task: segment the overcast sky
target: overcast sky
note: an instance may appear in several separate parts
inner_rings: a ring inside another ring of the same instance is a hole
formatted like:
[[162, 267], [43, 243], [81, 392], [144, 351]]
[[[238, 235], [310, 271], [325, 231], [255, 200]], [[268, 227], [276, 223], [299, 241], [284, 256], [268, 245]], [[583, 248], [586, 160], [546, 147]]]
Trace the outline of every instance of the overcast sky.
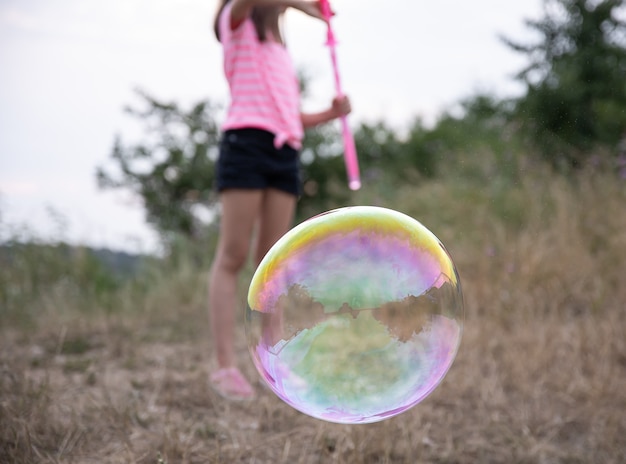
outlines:
[[[0, 0], [0, 224], [6, 237], [7, 226], [26, 226], [44, 238], [64, 232], [63, 238], [71, 242], [135, 251], [155, 250], [156, 238], [144, 222], [140, 201], [127, 192], [99, 192], [94, 178], [95, 167], [107, 161], [116, 133], [129, 142], [140, 135], [133, 120], [123, 113], [123, 106], [137, 102], [133, 89], [139, 86], [160, 100], [175, 101], [184, 106], [206, 98], [226, 105], [228, 96], [221, 68], [221, 49], [212, 36], [212, 18], [217, 2], [212, 0]], [[335, 0], [331, 2], [337, 15], [332, 22], [339, 42], [338, 55], [343, 87], [354, 104], [350, 122], [383, 120], [400, 129], [417, 116], [429, 121], [461, 99], [481, 90], [508, 97], [521, 91], [511, 76], [524, 65], [524, 58], [507, 49], [497, 38], [502, 34], [524, 41], [533, 40], [523, 20], [542, 17], [541, 0], [426, 1], [422, 0]], [[296, 12], [289, 12], [285, 22], [285, 36], [297, 67], [306, 69], [313, 79], [312, 95], [305, 109], [319, 109], [332, 99], [333, 83], [324, 25]], [[61, 226], [51, 210], [65, 219]]]

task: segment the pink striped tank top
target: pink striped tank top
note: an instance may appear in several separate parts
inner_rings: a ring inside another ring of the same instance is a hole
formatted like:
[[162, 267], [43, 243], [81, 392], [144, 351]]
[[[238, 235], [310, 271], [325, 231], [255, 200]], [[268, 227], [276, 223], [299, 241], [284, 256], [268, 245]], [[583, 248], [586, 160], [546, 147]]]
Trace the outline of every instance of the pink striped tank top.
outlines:
[[223, 46], [225, 75], [230, 89], [231, 99], [226, 118], [222, 126], [222, 130], [245, 128], [255, 128], [267, 130], [275, 135], [274, 144], [278, 148], [286, 143], [299, 150], [303, 136], [303, 129], [300, 116], [300, 96], [299, 85], [293, 64], [285, 47], [268, 36], [265, 42], [259, 42], [252, 20], [248, 18], [233, 31], [230, 26], [230, 14], [231, 6], [229, 2], [223, 10], [219, 20], [220, 39]]

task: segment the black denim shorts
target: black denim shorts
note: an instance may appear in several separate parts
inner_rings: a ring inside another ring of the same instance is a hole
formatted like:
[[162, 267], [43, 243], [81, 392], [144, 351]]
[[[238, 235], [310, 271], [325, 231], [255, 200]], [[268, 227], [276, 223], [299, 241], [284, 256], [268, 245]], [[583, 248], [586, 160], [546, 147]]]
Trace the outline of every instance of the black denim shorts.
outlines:
[[301, 192], [299, 154], [297, 150], [286, 144], [277, 150], [274, 145], [274, 134], [264, 130], [251, 128], [225, 130], [221, 140], [216, 172], [217, 191], [234, 188], [239, 189], [259, 189], [274, 188], [298, 196]]

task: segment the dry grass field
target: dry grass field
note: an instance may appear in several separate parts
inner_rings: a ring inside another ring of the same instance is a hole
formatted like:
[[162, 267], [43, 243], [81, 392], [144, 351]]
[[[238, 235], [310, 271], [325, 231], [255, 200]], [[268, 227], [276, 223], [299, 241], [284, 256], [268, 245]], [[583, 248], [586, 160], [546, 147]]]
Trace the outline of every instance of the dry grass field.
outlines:
[[[570, 181], [534, 173], [503, 188], [488, 184], [483, 190], [458, 182], [435, 181], [418, 186], [399, 187], [392, 197], [364, 189], [353, 202], [393, 207], [419, 219], [444, 242], [456, 262], [463, 285], [466, 308], [464, 334], [458, 356], [441, 385], [420, 404], [404, 414], [377, 424], [353, 426], [325, 423], [297, 413], [257, 383], [258, 399], [251, 403], [229, 403], [216, 396], [207, 386], [210, 349], [205, 303], [206, 275], [183, 265], [175, 275], [166, 277], [147, 297], [115, 312], [73, 310], [57, 295], [44, 295], [43, 309], [33, 327], [5, 324], [0, 330], [0, 464], [45, 463], [355, 463], [547, 463], [593, 463], [620, 464], [626, 462], [626, 181], [608, 175], [586, 174]], [[258, 379], [248, 358], [241, 324], [238, 338], [239, 360], [251, 378]]]

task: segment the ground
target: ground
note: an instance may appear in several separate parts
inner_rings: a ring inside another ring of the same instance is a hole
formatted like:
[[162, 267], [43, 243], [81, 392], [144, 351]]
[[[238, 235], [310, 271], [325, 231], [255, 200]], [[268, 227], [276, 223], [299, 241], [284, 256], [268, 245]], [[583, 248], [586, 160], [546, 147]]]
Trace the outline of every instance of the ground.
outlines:
[[3, 328], [0, 344], [0, 463], [479, 463], [626, 463], [626, 344], [623, 314], [552, 316], [541, 318], [487, 318], [485, 314], [469, 313], [458, 357], [442, 383], [429, 397], [408, 412], [376, 424], [351, 426], [326, 423], [301, 414], [277, 399], [260, 381], [247, 355], [242, 333], [238, 333], [238, 358], [247, 375], [254, 380], [259, 398], [249, 403], [233, 403], [219, 398], [208, 386], [209, 356], [208, 327], [192, 321], [205, 320], [201, 308], [155, 322], [115, 315], [99, 320], [57, 322], [26, 331]]

